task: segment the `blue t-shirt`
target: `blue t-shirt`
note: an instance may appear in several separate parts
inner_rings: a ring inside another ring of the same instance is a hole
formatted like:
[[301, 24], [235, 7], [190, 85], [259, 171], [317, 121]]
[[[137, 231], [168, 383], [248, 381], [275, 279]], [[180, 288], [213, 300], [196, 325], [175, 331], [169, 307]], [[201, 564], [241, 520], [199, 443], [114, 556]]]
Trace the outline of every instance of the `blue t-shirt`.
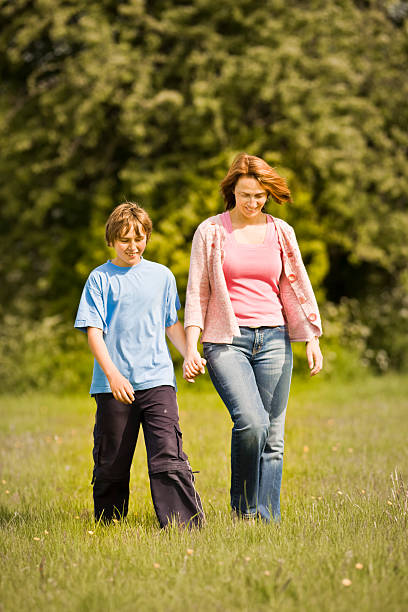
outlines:
[[[110, 357], [122, 375], [127, 378], [135, 390], [151, 388], [162, 385], [176, 385], [173, 365], [166, 340], [165, 329], [178, 321], [177, 311], [180, 307], [175, 278], [169, 269], [162, 265], [142, 258], [139, 264], [132, 267], [120, 267], [109, 261], [93, 270], [87, 280], [81, 298], [74, 327], [86, 332], [88, 327], [102, 328], [104, 338]], [[90, 394], [111, 392], [108, 380], [95, 359]]]

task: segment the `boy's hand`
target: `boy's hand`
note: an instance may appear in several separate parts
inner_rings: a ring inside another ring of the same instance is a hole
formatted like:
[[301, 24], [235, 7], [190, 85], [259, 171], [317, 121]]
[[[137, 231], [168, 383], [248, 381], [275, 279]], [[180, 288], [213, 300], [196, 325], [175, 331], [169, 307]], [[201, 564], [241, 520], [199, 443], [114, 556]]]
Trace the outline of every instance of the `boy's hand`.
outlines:
[[183, 378], [189, 382], [194, 383], [194, 379], [197, 375], [206, 373], [205, 372], [206, 359], [202, 358], [197, 350], [187, 354], [183, 364]]
[[117, 372], [108, 377], [108, 379], [112, 393], [115, 399], [123, 403], [128, 404], [132, 404], [134, 400], [134, 391], [132, 386], [128, 380], [124, 376], [118, 372]]

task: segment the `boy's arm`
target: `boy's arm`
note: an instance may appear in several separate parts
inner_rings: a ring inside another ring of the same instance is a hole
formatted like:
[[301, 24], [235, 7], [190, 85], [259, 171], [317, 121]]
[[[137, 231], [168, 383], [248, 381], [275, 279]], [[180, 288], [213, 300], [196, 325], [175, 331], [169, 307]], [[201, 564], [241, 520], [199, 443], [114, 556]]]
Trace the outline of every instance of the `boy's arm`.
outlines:
[[88, 343], [92, 353], [105, 374], [110, 385], [112, 393], [115, 399], [126, 404], [131, 404], [134, 400], [134, 392], [131, 384], [119, 371], [113, 362], [109, 354], [103, 338], [103, 331], [95, 327], [87, 327]]
[[[166, 334], [174, 346], [178, 350], [185, 360], [187, 355], [186, 335], [183, 327], [179, 320], [175, 324], [166, 328]], [[193, 362], [189, 362], [188, 365], [184, 361], [183, 368], [183, 377], [189, 382], [194, 382], [194, 377], [201, 373], [206, 372], [204, 367], [206, 362], [198, 353], [197, 359]]]

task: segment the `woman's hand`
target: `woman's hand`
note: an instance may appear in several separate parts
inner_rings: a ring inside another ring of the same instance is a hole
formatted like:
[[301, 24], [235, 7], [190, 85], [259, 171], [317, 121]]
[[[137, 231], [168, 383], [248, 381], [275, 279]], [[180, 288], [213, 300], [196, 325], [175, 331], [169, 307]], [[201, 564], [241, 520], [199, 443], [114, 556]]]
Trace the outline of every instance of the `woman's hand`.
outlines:
[[310, 341], [306, 342], [306, 353], [311, 376], [318, 374], [322, 370], [323, 364], [323, 357], [320, 348], [319, 341], [317, 337], [313, 337]]
[[205, 372], [206, 359], [202, 358], [197, 349], [188, 351], [184, 360], [183, 367], [183, 378], [189, 382], [194, 383], [194, 379], [197, 375], [206, 373]]

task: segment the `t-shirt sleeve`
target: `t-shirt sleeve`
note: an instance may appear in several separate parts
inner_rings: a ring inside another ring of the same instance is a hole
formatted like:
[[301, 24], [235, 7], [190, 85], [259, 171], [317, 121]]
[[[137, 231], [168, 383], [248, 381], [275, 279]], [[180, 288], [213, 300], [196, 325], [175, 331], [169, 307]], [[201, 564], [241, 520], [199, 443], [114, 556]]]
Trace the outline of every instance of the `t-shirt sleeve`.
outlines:
[[107, 329], [106, 320], [106, 315], [103, 297], [101, 288], [96, 281], [91, 275], [88, 279], [83, 290], [79, 305], [74, 327], [86, 333], [88, 327], [95, 327], [101, 329], [106, 333]]
[[169, 280], [167, 293], [166, 306], [166, 320], [165, 324], [166, 328], [171, 326], [175, 324], [178, 320], [177, 310], [180, 309], [181, 306], [177, 290], [176, 281], [173, 274], [171, 274]]

